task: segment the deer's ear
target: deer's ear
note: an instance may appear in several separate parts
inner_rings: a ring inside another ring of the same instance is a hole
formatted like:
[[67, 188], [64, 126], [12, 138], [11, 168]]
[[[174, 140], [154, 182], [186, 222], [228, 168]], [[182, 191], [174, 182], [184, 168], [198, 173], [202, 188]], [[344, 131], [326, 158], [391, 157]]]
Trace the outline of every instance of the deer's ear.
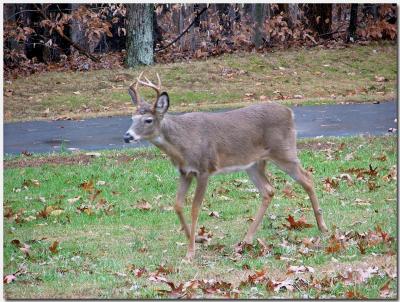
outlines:
[[164, 114], [168, 110], [169, 106], [169, 97], [167, 93], [165, 92], [163, 92], [159, 97], [156, 102], [155, 105], [155, 111], [160, 114]]
[[137, 106], [138, 104], [138, 97], [134, 91], [130, 88], [129, 87], [128, 92], [131, 97], [131, 102], [132, 100], [133, 105]]

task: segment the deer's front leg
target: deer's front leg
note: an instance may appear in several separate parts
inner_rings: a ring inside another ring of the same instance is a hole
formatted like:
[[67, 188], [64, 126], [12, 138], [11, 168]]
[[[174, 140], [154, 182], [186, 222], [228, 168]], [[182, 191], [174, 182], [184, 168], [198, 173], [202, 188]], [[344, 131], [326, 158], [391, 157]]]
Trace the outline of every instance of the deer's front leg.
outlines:
[[190, 239], [190, 232], [189, 227], [185, 220], [183, 212], [184, 203], [185, 197], [187, 193], [193, 178], [191, 175], [187, 176], [183, 174], [180, 175], [179, 185], [176, 197], [176, 202], [174, 207], [184, 231], [187, 238]]
[[195, 243], [197, 223], [198, 218], [201, 207], [202, 201], [204, 197], [208, 181], [208, 175], [199, 175], [197, 178], [197, 185], [192, 205], [192, 213], [191, 211], [192, 220], [190, 236], [188, 249], [186, 259], [190, 261], [194, 258], [195, 254]]

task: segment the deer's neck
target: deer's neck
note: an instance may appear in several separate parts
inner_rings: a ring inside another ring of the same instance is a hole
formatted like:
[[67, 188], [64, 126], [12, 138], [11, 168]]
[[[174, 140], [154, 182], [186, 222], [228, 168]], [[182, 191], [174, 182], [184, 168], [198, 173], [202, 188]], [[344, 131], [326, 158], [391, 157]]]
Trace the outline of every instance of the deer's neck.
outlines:
[[174, 121], [170, 118], [166, 116], [161, 123], [160, 132], [158, 136], [150, 140], [152, 144], [153, 144], [166, 153], [171, 159], [175, 166], [180, 167], [185, 166], [185, 161], [182, 154], [177, 145], [173, 140], [172, 137], [174, 137], [174, 130], [177, 126]]

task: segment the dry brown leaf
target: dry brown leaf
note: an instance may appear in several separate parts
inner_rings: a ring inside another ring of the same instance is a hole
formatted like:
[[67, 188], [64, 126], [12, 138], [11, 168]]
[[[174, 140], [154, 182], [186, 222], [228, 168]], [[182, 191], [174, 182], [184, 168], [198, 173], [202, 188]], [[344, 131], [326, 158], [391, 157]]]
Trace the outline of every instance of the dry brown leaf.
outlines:
[[294, 217], [289, 214], [289, 215], [286, 219], [289, 223], [289, 225], [285, 224], [283, 225], [286, 227], [290, 230], [292, 229], [296, 229], [311, 228], [312, 226], [312, 224], [308, 224], [306, 221], [305, 217], [303, 216], [297, 221], [295, 221]]
[[380, 297], [384, 298], [388, 298], [392, 296], [390, 291], [390, 287], [389, 286], [391, 282], [391, 280], [389, 280], [380, 288], [379, 295], [380, 293]]
[[152, 207], [152, 205], [148, 202], [146, 200], [142, 199], [143, 200], [138, 201], [136, 205], [133, 207], [140, 210], [144, 210], [146, 211], [151, 209]]
[[196, 242], [199, 243], [206, 243], [210, 241], [213, 236], [214, 235], [210, 232], [206, 230], [205, 226], [202, 226], [198, 232], [197, 236], [196, 237]]
[[57, 248], [59, 244], [59, 242], [58, 241], [54, 241], [49, 247], [49, 249], [52, 253], [53, 254], [59, 253], [58, 252]]
[[4, 284], [8, 284], [16, 280], [16, 276], [13, 274], [8, 275], [4, 276], [3, 281]]
[[296, 195], [293, 190], [292, 186], [290, 184], [286, 184], [282, 191], [283, 194], [288, 198], [294, 198]]
[[89, 181], [81, 183], [79, 186], [81, 188], [86, 191], [90, 192], [93, 191], [94, 187], [94, 184], [93, 179], [90, 179]]
[[219, 213], [215, 211], [211, 211], [208, 215], [208, 216], [217, 218], [221, 218], [220, 217]]

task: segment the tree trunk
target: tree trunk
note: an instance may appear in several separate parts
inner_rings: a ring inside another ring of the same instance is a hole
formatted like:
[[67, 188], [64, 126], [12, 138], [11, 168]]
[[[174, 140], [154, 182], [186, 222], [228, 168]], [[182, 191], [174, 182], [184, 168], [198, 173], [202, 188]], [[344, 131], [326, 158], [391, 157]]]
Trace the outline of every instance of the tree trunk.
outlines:
[[255, 27], [254, 32], [253, 41], [256, 47], [257, 48], [263, 45], [264, 20], [265, 16], [264, 4], [262, 3], [255, 3], [253, 9], [253, 18], [255, 22]]
[[299, 5], [296, 3], [289, 3], [288, 6], [288, 23], [289, 27], [294, 27], [299, 19], [300, 15]]
[[320, 35], [323, 34], [329, 33], [331, 29], [332, 19], [332, 4], [308, 4], [306, 12], [307, 19], [309, 20], [310, 26], [313, 30], [317, 31]]
[[127, 12], [126, 16], [127, 26], [127, 51], [125, 63], [127, 67], [134, 67], [138, 65], [149, 65], [154, 63], [153, 54], [153, 11], [154, 9], [153, 4], [127, 4]]
[[357, 20], [358, 4], [351, 4], [350, 23], [349, 21], [348, 33], [347, 42], [354, 42], [355, 38], [356, 38]]
[[[73, 18], [71, 21], [70, 34], [71, 40], [78, 45], [87, 51], [89, 51], [89, 46], [87, 42], [87, 40], [85, 36], [85, 32], [86, 28], [84, 24], [78, 20]], [[80, 6], [85, 4], [75, 3], [71, 3], [71, 8], [73, 12], [79, 9]]]

